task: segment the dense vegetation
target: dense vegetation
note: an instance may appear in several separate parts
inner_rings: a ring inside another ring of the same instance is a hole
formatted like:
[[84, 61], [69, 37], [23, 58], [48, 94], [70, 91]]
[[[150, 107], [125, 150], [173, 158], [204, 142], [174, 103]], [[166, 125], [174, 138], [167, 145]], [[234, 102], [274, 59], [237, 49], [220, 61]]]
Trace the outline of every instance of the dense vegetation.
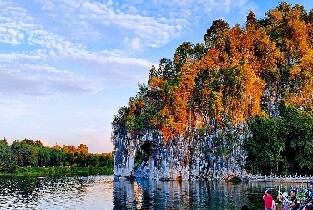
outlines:
[[0, 140], [0, 174], [14, 174], [21, 175], [25, 174], [34, 175], [51, 175], [74, 174], [113, 174], [113, 157], [111, 153], [95, 154], [88, 153], [88, 148], [82, 144], [77, 147], [73, 146], [65, 146], [61, 147], [57, 145], [53, 147], [45, 147], [40, 140], [35, 141], [27, 139], [21, 140], [23, 141], [15, 140], [10, 146], [5, 138], [4, 140]]
[[249, 131], [244, 144], [247, 155], [246, 167], [249, 172], [267, 174], [271, 173], [282, 174], [300, 173], [304, 174], [313, 173], [313, 111], [313, 9], [308, 13], [302, 5], [292, 5], [282, 2], [277, 7], [267, 12], [264, 19], [257, 19], [252, 11], [248, 15], [244, 26], [237, 25], [230, 27], [228, 23], [222, 20], [215, 20], [204, 36], [204, 43], [192, 44], [186, 41], [177, 48], [172, 60], [165, 58], [161, 59], [158, 67], [152, 66], [149, 75], [148, 85], [143, 84], [139, 86], [139, 91], [135, 97], [131, 97], [128, 106], [121, 107], [112, 124], [119, 127], [121, 135], [131, 134], [134, 139], [143, 135], [148, 130], [156, 130], [162, 137], [165, 144], [178, 137], [192, 138], [196, 135], [213, 135], [227, 126], [231, 126], [241, 130], [247, 126]]

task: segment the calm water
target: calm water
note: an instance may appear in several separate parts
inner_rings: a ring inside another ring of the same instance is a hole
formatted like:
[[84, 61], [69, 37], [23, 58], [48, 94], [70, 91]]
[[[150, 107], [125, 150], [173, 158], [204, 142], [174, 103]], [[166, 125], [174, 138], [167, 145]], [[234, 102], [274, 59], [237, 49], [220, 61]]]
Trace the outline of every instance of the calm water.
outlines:
[[272, 187], [278, 190], [279, 184], [267, 183], [244, 183], [236, 185], [219, 182], [202, 182], [198, 181], [190, 182], [167, 182], [140, 180], [134, 181], [122, 181], [114, 182], [113, 177], [107, 176], [95, 176], [92, 177], [0, 177], [0, 209], [42, 209], [46, 210], [53, 209], [85, 209], [98, 210], [113, 209], [117, 210], [130, 209], [154, 209], [158, 210], [167, 209], [193, 209], [191, 210], [202, 209], [222, 210], [231, 209], [240, 209], [242, 205], [247, 205], [252, 209], [263, 209], [262, 195], [266, 187]]

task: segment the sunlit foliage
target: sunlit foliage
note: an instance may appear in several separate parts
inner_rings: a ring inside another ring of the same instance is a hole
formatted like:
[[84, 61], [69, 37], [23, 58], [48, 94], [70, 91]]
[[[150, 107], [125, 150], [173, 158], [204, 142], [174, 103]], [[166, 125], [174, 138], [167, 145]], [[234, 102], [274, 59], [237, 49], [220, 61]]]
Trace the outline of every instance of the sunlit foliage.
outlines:
[[[281, 105], [298, 110], [311, 112], [313, 100], [313, 11], [307, 12], [303, 6], [290, 4], [282, 2], [275, 8], [268, 11], [264, 19], [257, 19], [252, 10], [247, 16], [244, 26], [237, 25], [230, 27], [228, 23], [223, 20], [215, 20], [204, 36], [204, 42], [197, 44], [185, 42], [178, 47], [174, 54], [173, 59], [161, 59], [158, 67], [152, 66], [150, 71], [148, 84], [141, 86], [137, 96], [130, 99], [128, 107], [123, 107], [115, 117], [113, 124], [122, 127], [136, 138], [148, 130], [154, 130], [159, 132], [165, 142], [184, 136], [192, 137], [194, 129], [204, 130], [209, 134], [213, 134], [226, 125], [231, 124], [235, 126], [245, 122], [252, 127], [253, 137], [262, 141], [270, 136], [266, 133], [258, 133], [259, 129], [253, 130], [253, 128], [263, 125], [275, 134], [281, 132]], [[285, 137], [279, 138], [274, 150], [270, 152], [279, 155], [272, 158], [271, 162], [277, 162], [287, 147]], [[270, 171], [255, 170], [261, 172], [268, 172], [286, 170], [278, 163], [270, 163], [269, 167], [274, 169]], [[313, 169], [308, 163], [303, 162], [298, 158], [301, 167]], [[290, 148], [294, 149], [299, 144], [291, 143]]]

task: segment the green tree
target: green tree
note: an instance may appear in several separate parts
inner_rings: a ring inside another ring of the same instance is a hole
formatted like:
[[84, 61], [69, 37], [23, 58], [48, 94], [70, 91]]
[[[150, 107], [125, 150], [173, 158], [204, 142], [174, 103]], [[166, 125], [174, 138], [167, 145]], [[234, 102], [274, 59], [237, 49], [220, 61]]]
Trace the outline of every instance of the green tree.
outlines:
[[38, 150], [38, 166], [48, 166], [50, 161], [50, 152], [51, 148], [43, 147], [39, 147]]
[[0, 144], [0, 172], [5, 173], [12, 173], [15, 171], [16, 167], [16, 158], [11, 151], [6, 141], [1, 141]]
[[284, 158], [286, 161], [286, 168], [283, 170], [289, 171], [289, 173], [300, 173], [305, 174], [313, 172], [313, 164], [310, 157], [313, 157], [313, 116], [307, 112], [302, 111], [297, 109], [293, 106], [289, 106], [282, 104], [280, 108], [281, 116], [283, 120], [282, 129], [282, 137], [285, 141], [286, 149], [284, 153]]
[[27, 141], [21, 141], [15, 140], [11, 146], [11, 149], [13, 153], [17, 158], [17, 165], [20, 166], [37, 166], [38, 164], [38, 150], [36, 146], [34, 146]]
[[60, 149], [55, 148], [51, 148], [50, 151], [50, 157], [49, 166], [62, 166], [64, 162], [65, 158], [65, 152], [64, 152]]
[[270, 119], [272, 118], [258, 116], [251, 122], [251, 126], [252, 136], [245, 141], [245, 146], [247, 153], [247, 161], [246, 165], [247, 169], [253, 173], [259, 173], [263, 174], [278, 173], [280, 164], [282, 164], [283, 159], [282, 155], [285, 148], [285, 144], [280, 137], [280, 130], [281, 118]]

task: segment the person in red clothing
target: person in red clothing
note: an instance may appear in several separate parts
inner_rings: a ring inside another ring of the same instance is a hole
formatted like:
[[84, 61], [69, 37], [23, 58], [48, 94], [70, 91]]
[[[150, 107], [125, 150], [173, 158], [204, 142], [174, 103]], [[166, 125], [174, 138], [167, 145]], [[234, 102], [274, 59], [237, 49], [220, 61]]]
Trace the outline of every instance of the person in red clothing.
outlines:
[[273, 197], [271, 196], [271, 192], [268, 188], [268, 190], [266, 190], [264, 195], [263, 196], [264, 203], [265, 207], [265, 210], [272, 210]]

